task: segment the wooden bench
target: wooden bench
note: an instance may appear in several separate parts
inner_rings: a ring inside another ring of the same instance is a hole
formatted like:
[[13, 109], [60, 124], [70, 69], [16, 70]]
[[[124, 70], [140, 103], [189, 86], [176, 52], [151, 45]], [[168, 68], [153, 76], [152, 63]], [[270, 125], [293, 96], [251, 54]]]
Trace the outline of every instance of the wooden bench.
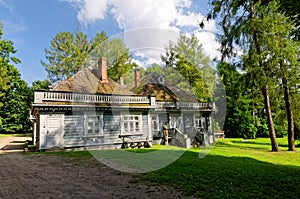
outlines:
[[135, 148], [135, 147], [142, 148], [140, 147], [150, 148], [151, 146], [149, 142], [148, 138], [144, 139], [139, 138], [135, 139], [134, 137], [138, 136], [142, 136], [144, 134], [121, 134], [120, 133], [119, 138], [122, 138], [122, 142], [121, 149], [130, 148], [128, 147]]

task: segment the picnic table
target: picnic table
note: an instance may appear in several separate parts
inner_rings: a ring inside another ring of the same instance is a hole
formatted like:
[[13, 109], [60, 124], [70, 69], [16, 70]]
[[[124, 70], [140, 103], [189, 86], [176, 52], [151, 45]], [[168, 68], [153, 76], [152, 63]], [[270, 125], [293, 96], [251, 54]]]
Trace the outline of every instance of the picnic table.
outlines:
[[142, 138], [143, 134], [137, 134], [127, 133], [123, 133], [119, 135], [119, 138], [122, 138], [122, 144], [121, 149], [129, 148], [129, 145], [132, 148], [138, 147], [139, 148], [143, 147], [147, 148], [151, 147], [150, 146], [148, 138]]

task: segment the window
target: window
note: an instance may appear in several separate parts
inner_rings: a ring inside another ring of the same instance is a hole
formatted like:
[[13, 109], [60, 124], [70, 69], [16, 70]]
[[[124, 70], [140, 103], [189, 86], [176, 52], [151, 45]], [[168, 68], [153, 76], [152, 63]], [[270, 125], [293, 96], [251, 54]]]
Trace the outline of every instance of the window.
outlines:
[[180, 130], [180, 131], [184, 130], [182, 128], [182, 119], [181, 115], [177, 114], [179, 115], [171, 115], [170, 118], [170, 127], [172, 128], [176, 128]]
[[141, 124], [141, 119], [140, 115], [124, 115], [122, 121], [122, 125], [123, 129], [122, 129], [125, 134], [127, 133], [134, 134], [138, 133], [142, 133]]
[[201, 116], [195, 116], [194, 120], [195, 122], [195, 127], [202, 127]]
[[87, 115], [86, 122], [86, 136], [93, 136], [102, 135], [102, 117], [99, 115]]
[[152, 127], [152, 131], [159, 131], [159, 125], [158, 116], [156, 115], [152, 115], [151, 118]]

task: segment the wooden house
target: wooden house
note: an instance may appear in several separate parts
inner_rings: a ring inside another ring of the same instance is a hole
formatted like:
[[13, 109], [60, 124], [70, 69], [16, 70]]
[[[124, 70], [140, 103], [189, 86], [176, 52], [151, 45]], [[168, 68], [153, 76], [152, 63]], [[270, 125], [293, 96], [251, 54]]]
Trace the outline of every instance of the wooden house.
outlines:
[[31, 118], [34, 128], [33, 141], [39, 150], [78, 148], [120, 148], [126, 143], [134, 143], [139, 144], [139, 142], [159, 144], [162, 138], [162, 128], [163, 124], [169, 125], [170, 144], [189, 148], [197, 132], [202, 134], [202, 144], [206, 145], [214, 142], [211, 114], [214, 108], [213, 103], [200, 103], [190, 94], [170, 84], [160, 75], [153, 73], [140, 79], [140, 71], [135, 69], [135, 77], [134, 86], [124, 86], [121, 79], [120, 84], [114, 81], [107, 76], [106, 58], [101, 58], [99, 62], [98, 70], [85, 68], [81, 70], [67, 80], [62, 82], [58, 82], [51, 90], [36, 90], [34, 93], [34, 101], [32, 105]]

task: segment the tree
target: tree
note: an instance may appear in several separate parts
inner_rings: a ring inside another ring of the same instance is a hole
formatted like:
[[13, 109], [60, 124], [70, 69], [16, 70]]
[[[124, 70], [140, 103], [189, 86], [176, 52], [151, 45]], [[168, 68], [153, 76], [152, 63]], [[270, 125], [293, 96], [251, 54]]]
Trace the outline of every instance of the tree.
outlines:
[[279, 12], [277, 1], [261, 0], [245, 0], [241, 1], [233, 0], [213, 0], [210, 4], [214, 6], [212, 11], [207, 18], [215, 17], [220, 14], [222, 17], [222, 26], [224, 33], [220, 38], [222, 46], [221, 50], [224, 58], [227, 57], [232, 58], [235, 54], [234, 50], [236, 46], [240, 46], [246, 53], [242, 60], [244, 69], [252, 75], [252, 84], [261, 88], [264, 99], [270, 137], [273, 151], [279, 151], [276, 139], [273, 121], [269, 94], [272, 87], [279, 85], [280, 81], [273, 85], [274, 79], [281, 79], [284, 92], [284, 98], [286, 106], [286, 111], [288, 120], [289, 150], [293, 150], [293, 116], [289, 89], [296, 86], [289, 81], [298, 79], [298, 73], [295, 66], [295, 61], [298, 59], [296, 50], [300, 48], [292, 40], [292, 31], [297, 29], [292, 23], [291, 25], [291, 20]]
[[261, 125], [258, 118], [253, 114], [256, 110], [259, 103], [257, 100], [253, 99], [254, 97], [255, 91], [250, 88], [246, 86], [247, 75], [240, 74], [237, 70], [235, 66], [225, 62], [220, 62], [217, 66], [222, 81], [225, 87], [227, 107], [226, 115], [223, 130], [225, 131], [226, 137], [232, 137], [255, 138], [257, 133], [259, 133], [260, 127]]
[[295, 22], [295, 24], [296, 28], [293, 30], [294, 40], [300, 40], [300, 17], [299, 13], [300, 1], [298, 0], [280, 0], [280, 10], [291, 20]]
[[216, 78], [213, 70], [210, 66], [210, 61], [209, 57], [205, 55], [202, 46], [194, 35], [190, 37], [186, 36], [182, 34], [176, 44], [170, 42], [168, 47], [166, 49], [166, 54], [161, 56], [162, 61], [165, 63], [166, 67], [172, 68], [179, 72], [183, 76], [187, 82], [192, 88], [193, 92], [198, 99], [202, 101], [210, 101], [211, 99], [214, 86]]
[[87, 39], [87, 36], [82, 33], [83, 32], [78, 32], [75, 34], [68, 32], [61, 32], [56, 35], [51, 42], [51, 46], [50, 49], [45, 49], [46, 58], [49, 63], [42, 61], [40, 62], [45, 68], [48, 74], [48, 77], [52, 83], [56, 83], [57, 81], [61, 81], [67, 79], [72, 76], [82, 68], [87, 59], [88, 55], [90, 51], [90, 45]]
[[87, 67], [98, 68], [97, 64], [100, 57], [108, 57], [108, 74], [113, 80], [117, 80], [127, 71], [133, 67], [129, 53], [129, 51], [120, 39], [111, 39], [103, 32], [99, 33], [88, 42], [87, 36], [80, 31], [75, 34], [68, 32], [60, 32], [52, 39], [50, 48], [45, 50], [47, 62], [41, 61], [41, 63], [45, 68], [48, 73], [48, 77], [53, 85], [55, 82], [66, 80], [72, 76], [82, 68]]
[[[14, 57], [10, 55], [16, 53], [16, 50], [14, 49], [13, 42], [11, 41], [6, 40], [2, 39], [3, 34], [2, 29], [2, 24], [0, 20], [0, 72], [0, 97], [4, 95], [4, 91], [8, 90], [10, 86], [9, 82], [11, 81], [11, 77], [8, 74], [8, 67], [10, 67], [10, 64], [13, 63], [17, 64], [20, 63], [20, 60], [15, 57]], [[0, 101], [0, 107], [3, 106], [3, 101]]]
[[50, 80], [46, 79], [44, 80], [39, 80], [32, 82], [32, 84], [31, 89], [34, 90], [44, 89], [46, 90], [50, 88], [48, 87], [52, 85], [51, 84]]
[[30, 91], [25, 81], [22, 80], [19, 71], [11, 64], [16, 64], [20, 63], [20, 60], [10, 55], [16, 52], [14, 48], [12, 41], [2, 40], [3, 31], [2, 33], [2, 27], [0, 27], [0, 85], [0, 100], [1, 104], [0, 113], [0, 133], [7, 133], [24, 132], [29, 129], [29, 119], [28, 121], [29, 107], [31, 106]]
[[274, 2], [269, 4], [267, 8], [263, 10], [265, 17], [264, 19], [269, 26], [263, 27], [266, 34], [263, 34], [261, 39], [264, 39], [265, 47], [268, 53], [266, 58], [266, 62], [273, 66], [275, 70], [275, 74], [277, 78], [282, 80], [283, 95], [284, 97], [286, 113], [288, 125], [288, 147], [290, 151], [295, 151], [294, 138], [294, 119], [293, 114], [290, 88], [295, 87], [298, 80], [298, 76], [300, 72], [298, 68], [299, 52], [299, 44], [292, 39], [292, 34], [294, 34], [295, 26], [290, 20], [289, 18], [278, 12], [279, 6]]
[[96, 63], [98, 63], [99, 56], [103, 57], [107, 57], [108, 73], [109, 77], [116, 81], [118, 81], [120, 78], [122, 76], [128, 71], [134, 67], [138, 66], [137, 65], [131, 61], [131, 57], [129, 53], [129, 50], [125, 45], [120, 39], [116, 38], [110, 39], [103, 31], [101, 32], [96, 34], [96, 36], [92, 39], [91, 43], [92, 47], [92, 50], [89, 56], [89, 60], [93, 60], [91, 61], [96, 64], [94, 64], [94, 68], [98, 68]]
[[[262, 46], [265, 44], [260, 39], [262, 34], [260, 29], [261, 25], [266, 25], [265, 21], [263, 21], [264, 17], [263, 13], [259, 13], [259, 8], [264, 7], [260, 3], [260, 1], [250, 0], [211, 0], [212, 10], [208, 17], [208, 19], [212, 17], [215, 18], [219, 15], [221, 18], [221, 24], [223, 31], [223, 35], [220, 35], [221, 49], [222, 57], [223, 61], [227, 57], [231, 58], [236, 55], [235, 48], [237, 45], [247, 52], [247, 57], [244, 66], [250, 73], [255, 72], [257, 76], [257, 79], [253, 79], [254, 85], [259, 86], [261, 89], [264, 101], [270, 138], [272, 147], [272, 151], [279, 151], [278, 144], [276, 140], [276, 136], [272, 116], [272, 112], [270, 104], [269, 91], [269, 84], [270, 78], [268, 78], [269, 69], [265, 62], [264, 53]], [[261, 20], [262, 24], [258, 24], [256, 20]]]
[[9, 83], [9, 87], [0, 98], [3, 103], [3, 105], [0, 110], [0, 118], [2, 118], [2, 124], [0, 127], [0, 133], [24, 133], [28, 131], [30, 127], [30, 124], [28, 119], [29, 113], [30, 108], [32, 100], [31, 96], [31, 91], [26, 82], [21, 79], [19, 71], [13, 66], [11, 64], [8, 68], [8, 71], [7, 75], [11, 77], [11, 81]]

